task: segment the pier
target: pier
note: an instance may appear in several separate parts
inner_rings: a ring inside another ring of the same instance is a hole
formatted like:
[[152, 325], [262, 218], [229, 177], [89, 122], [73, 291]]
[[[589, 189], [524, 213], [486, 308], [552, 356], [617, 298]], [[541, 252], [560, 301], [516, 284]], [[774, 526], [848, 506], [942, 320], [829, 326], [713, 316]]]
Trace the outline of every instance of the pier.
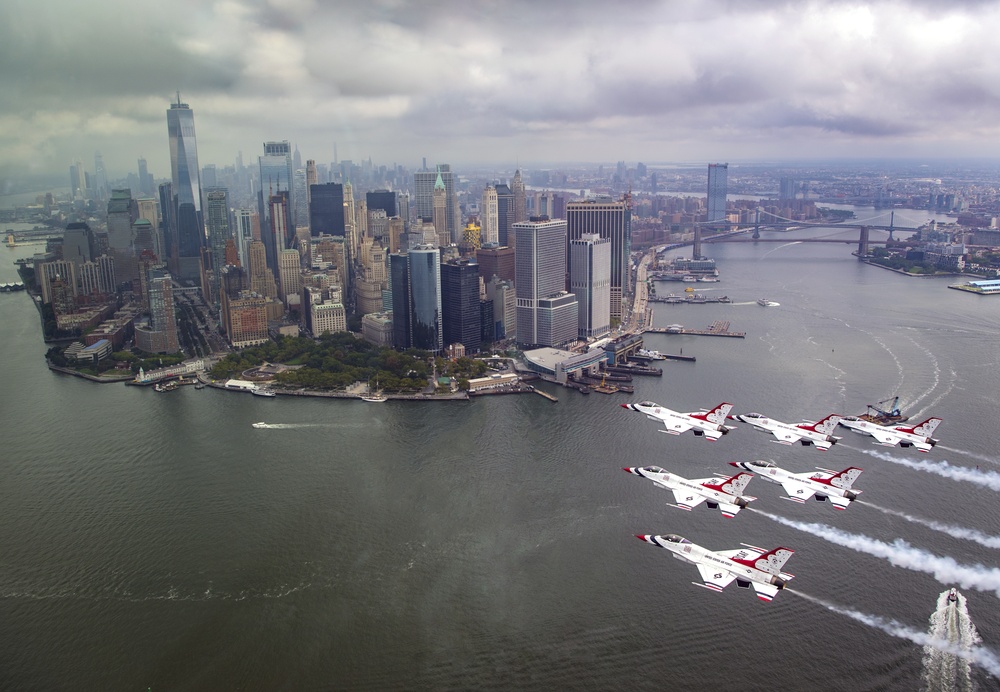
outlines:
[[712, 336], [736, 338], [745, 338], [746, 333], [741, 331], [730, 331], [730, 322], [726, 320], [716, 320], [707, 329], [688, 329], [677, 325], [673, 325], [666, 327], [647, 327], [643, 333], [679, 334], [705, 336]]

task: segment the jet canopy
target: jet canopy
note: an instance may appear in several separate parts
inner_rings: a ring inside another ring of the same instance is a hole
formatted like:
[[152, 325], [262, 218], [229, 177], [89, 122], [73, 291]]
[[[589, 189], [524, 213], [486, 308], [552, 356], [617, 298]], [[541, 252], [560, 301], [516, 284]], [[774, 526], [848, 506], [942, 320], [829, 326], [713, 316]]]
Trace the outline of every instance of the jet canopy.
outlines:
[[639, 406], [648, 407], [654, 407], [658, 406], [658, 404], [654, 402], [650, 401], [643, 401], [638, 404]]
[[752, 461], [748, 463], [754, 466], [765, 467], [774, 467], [776, 466], [774, 462], [770, 461], [760, 460], [756, 461]]
[[742, 418], [765, 419], [766, 417], [759, 413], [755, 412], [748, 413], [742, 414]]
[[690, 544], [691, 542], [687, 539], [681, 536], [674, 534], [662, 535], [662, 537], [665, 541], [681, 544]]
[[654, 473], [667, 473], [666, 470], [658, 466], [647, 466], [642, 468], [643, 471]]

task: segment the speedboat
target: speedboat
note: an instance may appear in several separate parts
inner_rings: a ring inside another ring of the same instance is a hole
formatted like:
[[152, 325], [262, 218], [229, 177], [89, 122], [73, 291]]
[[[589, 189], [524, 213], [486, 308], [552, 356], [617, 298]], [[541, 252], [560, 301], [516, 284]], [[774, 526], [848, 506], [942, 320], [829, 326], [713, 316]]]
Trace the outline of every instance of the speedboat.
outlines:
[[257, 429], [266, 428], [267, 426], [266, 422], [261, 421], [263, 422], [256, 422], [252, 423], [252, 427]]
[[951, 588], [947, 598], [948, 602], [952, 603], [956, 603], [958, 600], [958, 596], [956, 588]]
[[766, 307], [775, 307], [780, 305], [779, 303], [765, 299], [766, 298], [761, 298], [756, 301], [758, 305]]

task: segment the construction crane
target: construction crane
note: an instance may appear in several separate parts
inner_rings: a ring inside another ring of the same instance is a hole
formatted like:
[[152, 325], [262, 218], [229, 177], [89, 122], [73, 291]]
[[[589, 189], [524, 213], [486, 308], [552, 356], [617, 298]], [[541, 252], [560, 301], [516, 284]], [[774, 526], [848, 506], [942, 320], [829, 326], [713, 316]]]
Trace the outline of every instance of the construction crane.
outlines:
[[883, 425], [905, 421], [907, 417], [903, 416], [899, 407], [899, 396], [880, 401], [875, 404], [869, 404], [866, 413], [859, 417], [872, 422]]

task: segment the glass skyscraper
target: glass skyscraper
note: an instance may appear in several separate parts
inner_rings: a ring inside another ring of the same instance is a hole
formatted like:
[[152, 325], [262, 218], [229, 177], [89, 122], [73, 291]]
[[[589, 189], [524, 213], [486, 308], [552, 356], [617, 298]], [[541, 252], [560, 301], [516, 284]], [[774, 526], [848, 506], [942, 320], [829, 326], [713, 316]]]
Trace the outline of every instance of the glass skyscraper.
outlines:
[[706, 220], [710, 222], [725, 221], [726, 217], [726, 205], [728, 165], [729, 164], [708, 164], [708, 179], [706, 204], [707, 214]]
[[622, 305], [624, 297], [630, 294], [631, 212], [630, 198], [626, 196], [618, 201], [613, 201], [610, 197], [569, 203], [566, 207], [567, 231], [567, 243], [565, 252], [569, 258], [569, 245], [571, 241], [578, 240], [587, 234], [596, 234], [611, 241], [611, 317], [621, 319], [623, 310]]
[[200, 169], [198, 161], [193, 112], [187, 104], [181, 103], [178, 95], [178, 103], [172, 103], [167, 113], [167, 119], [171, 161], [173, 205], [175, 211], [173, 220], [174, 226], [172, 236], [174, 241], [171, 248], [172, 270], [183, 280], [198, 280], [200, 276], [200, 255], [204, 240], [200, 177]]
[[422, 245], [408, 250], [408, 264], [410, 284], [410, 329], [412, 340], [412, 347], [439, 353], [444, 349], [442, 320], [441, 273], [440, 252], [438, 247]]

